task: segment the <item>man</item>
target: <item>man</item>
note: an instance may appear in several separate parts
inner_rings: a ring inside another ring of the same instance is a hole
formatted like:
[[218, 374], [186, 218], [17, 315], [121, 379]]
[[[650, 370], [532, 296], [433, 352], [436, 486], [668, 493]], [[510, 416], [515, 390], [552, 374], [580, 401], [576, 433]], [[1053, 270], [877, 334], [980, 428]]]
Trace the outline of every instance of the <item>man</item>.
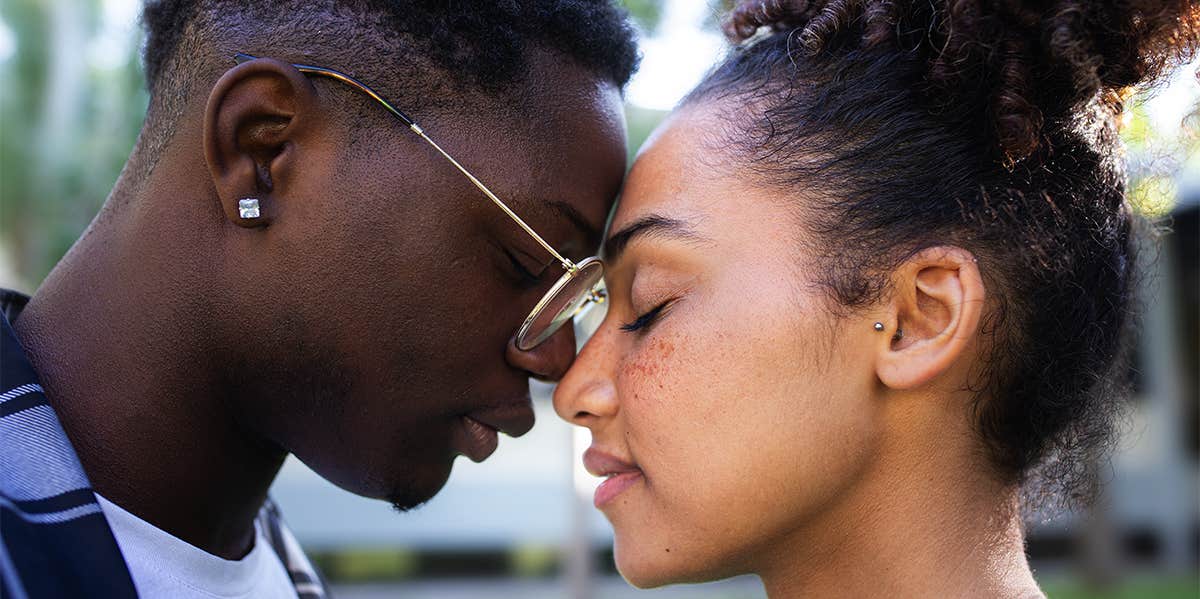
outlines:
[[0, 390], [0, 572], [6, 597], [42, 597], [208, 596], [313, 597], [324, 591], [265, 497], [288, 452], [340, 487], [408, 509], [432, 497], [444, 485], [456, 454], [481, 462], [496, 448], [497, 431], [518, 437], [533, 425], [527, 378], [558, 379], [574, 359], [571, 308], [587, 299], [600, 269], [583, 259], [593, 251], [623, 175], [625, 154], [620, 92], [637, 62], [630, 26], [609, 0], [458, 2], [161, 0], [147, 5], [145, 61], [152, 101], [138, 143], [101, 213], [32, 297], [4, 295], [3, 378]]

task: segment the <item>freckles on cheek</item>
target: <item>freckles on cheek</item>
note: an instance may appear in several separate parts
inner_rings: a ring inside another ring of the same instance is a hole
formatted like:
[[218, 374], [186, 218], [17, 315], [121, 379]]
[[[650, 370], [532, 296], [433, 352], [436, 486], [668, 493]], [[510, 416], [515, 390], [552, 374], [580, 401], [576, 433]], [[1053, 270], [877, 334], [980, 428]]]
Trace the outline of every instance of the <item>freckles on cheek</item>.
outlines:
[[675, 350], [674, 342], [668, 339], [658, 338], [650, 340], [648, 345], [622, 362], [619, 371], [619, 376], [627, 382], [632, 384], [636, 399], [639, 395], [637, 391], [647, 389], [647, 384], [654, 384], [649, 389], [664, 390], [664, 376], [669, 370], [671, 365], [670, 360]]
[[[670, 454], [672, 421], [671, 408], [675, 402], [683, 369], [676, 351], [676, 344], [684, 342], [678, 339], [661, 337], [647, 339], [631, 350], [618, 366], [617, 373], [618, 392], [624, 402], [622, 408], [625, 414], [626, 434], [644, 452], [641, 458], [649, 458], [664, 451]], [[669, 462], [670, 458], [660, 455], [655, 460], [665, 459]]]

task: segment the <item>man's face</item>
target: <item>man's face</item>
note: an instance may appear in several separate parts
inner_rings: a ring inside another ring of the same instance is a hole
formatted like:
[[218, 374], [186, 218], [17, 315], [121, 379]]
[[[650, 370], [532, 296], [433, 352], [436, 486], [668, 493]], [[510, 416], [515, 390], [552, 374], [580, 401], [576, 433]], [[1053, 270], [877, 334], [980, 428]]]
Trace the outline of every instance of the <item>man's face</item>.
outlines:
[[[516, 437], [533, 426], [527, 378], [557, 379], [574, 358], [575, 342], [570, 325], [527, 353], [515, 349], [514, 334], [530, 310], [564, 271], [554, 258], [440, 155], [364, 95], [358, 101], [380, 114], [366, 126], [392, 127], [392, 131], [335, 136], [296, 153], [304, 172], [282, 213], [270, 226], [270, 244], [259, 263], [241, 274], [243, 321], [253, 321], [250, 344], [263, 348], [269, 372], [257, 374], [247, 420], [265, 436], [297, 456], [324, 477], [350, 491], [411, 508], [441, 489], [458, 454], [482, 461], [494, 448], [495, 429]], [[581, 70], [541, 57], [535, 64], [520, 117], [480, 112], [453, 116], [411, 114], [438, 143], [484, 183], [564, 256], [576, 261], [594, 253], [624, 172], [625, 144], [621, 100], [617, 88]], [[326, 93], [322, 110], [362, 110], [363, 106], [334, 106]]]

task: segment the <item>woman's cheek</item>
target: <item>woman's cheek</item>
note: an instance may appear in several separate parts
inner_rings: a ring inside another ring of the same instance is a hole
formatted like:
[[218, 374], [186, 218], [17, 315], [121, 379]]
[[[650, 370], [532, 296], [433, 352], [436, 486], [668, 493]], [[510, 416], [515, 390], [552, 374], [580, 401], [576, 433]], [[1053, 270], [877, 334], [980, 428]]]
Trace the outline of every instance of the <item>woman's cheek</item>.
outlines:
[[633, 392], [635, 401], [643, 394], [665, 389], [665, 378], [669, 373], [669, 368], [676, 366], [670, 362], [675, 350], [675, 342], [663, 335], [651, 335], [648, 339], [644, 339], [642, 344], [623, 361], [619, 372], [620, 380]]

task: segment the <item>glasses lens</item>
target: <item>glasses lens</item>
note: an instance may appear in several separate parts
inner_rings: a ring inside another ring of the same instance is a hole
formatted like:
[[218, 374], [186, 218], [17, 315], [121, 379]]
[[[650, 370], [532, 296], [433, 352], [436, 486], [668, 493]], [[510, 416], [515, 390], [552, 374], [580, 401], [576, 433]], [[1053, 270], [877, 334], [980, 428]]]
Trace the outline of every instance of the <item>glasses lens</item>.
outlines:
[[558, 284], [542, 302], [522, 336], [518, 340], [518, 348], [524, 351], [531, 349], [552, 335], [565, 323], [571, 320], [593, 297], [593, 293], [603, 276], [603, 265], [598, 259], [591, 259], [580, 263], [574, 273], [568, 273], [563, 276], [565, 282]]

